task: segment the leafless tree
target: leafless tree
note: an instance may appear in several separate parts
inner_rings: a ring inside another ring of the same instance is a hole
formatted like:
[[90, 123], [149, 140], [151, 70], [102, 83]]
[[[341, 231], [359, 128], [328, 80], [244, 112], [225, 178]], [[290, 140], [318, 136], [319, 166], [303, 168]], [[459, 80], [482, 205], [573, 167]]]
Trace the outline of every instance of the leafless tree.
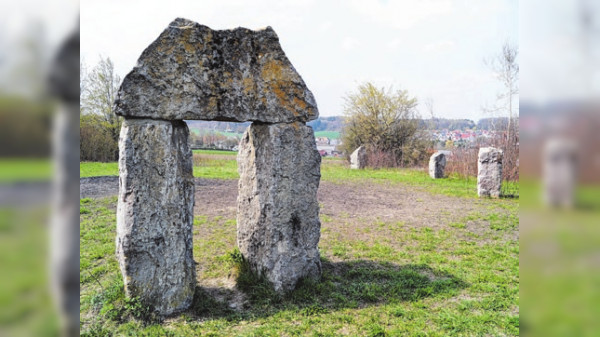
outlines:
[[503, 178], [507, 181], [513, 181], [518, 180], [518, 160], [519, 150], [518, 117], [519, 113], [518, 104], [519, 86], [518, 88], [519, 66], [517, 62], [518, 54], [518, 48], [509, 42], [505, 42], [502, 47], [501, 51], [492, 58], [485, 61], [486, 65], [493, 71], [495, 76], [502, 86], [502, 90], [497, 95], [495, 105], [490, 109], [486, 109], [488, 113], [508, 118], [508, 122], [505, 127], [494, 128], [496, 132], [496, 136], [494, 140], [494, 145], [501, 148], [504, 152], [504, 167]]

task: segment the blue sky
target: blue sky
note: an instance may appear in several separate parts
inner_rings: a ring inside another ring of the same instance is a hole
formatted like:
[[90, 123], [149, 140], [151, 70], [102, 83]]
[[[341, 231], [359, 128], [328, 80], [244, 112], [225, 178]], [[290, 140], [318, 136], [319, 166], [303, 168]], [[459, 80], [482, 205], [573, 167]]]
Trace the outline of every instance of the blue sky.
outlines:
[[343, 111], [343, 97], [364, 81], [370, 81], [378, 86], [405, 89], [422, 101], [432, 99], [436, 117], [479, 119], [486, 116], [481, 107], [493, 104], [499, 87], [492, 71], [486, 67], [483, 60], [496, 54], [506, 40], [518, 44], [518, 2], [513, 0], [476, 0], [470, 1], [432, 0], [372, 1], [302, 0], [282, 1], [260, 0], [250, 2], [241, 0], [195, 1], [133, 0], [82, 0], [81, 5], [81, 57], [92, 67], [101, 55], [110, 57], [115, 63], [119, 75], [124, 76], [134, 65], [139, 55], [175, 17], [184, 17], [216, 29], [227, 29], [239, 26], [255, 29], [267, 26], [273, 27], [279, 36], [282, 47], [315, 96], [322, 116], [341, 115]]

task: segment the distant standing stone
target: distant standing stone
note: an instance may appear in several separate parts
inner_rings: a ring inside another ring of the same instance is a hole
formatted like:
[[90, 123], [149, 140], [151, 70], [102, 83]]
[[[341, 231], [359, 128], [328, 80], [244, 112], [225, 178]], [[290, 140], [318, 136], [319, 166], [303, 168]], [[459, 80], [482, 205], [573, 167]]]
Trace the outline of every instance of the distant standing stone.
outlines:
[[552, 206], [572, 207], [574, 204], [574, 194], [577, 176], [577, 147], [574, 142], [564, 139], [554, 139], [548, 141], [545, 146], [543, 156], [543, 171], [544, 193], [544, 200], [547, 205]]
[[429, 173], [430, 177], [436, 179], [440, 178], [444, 178], [445, 172], [446, 161], [446, 157], [444, 153], [438, 151], [438, 152], [434, 153], [430, 158], [429, 165]]
[[490, 147], [479, 148], [478, 161], [478, 193], [479, 197], [492, 197], [497, 198], [500, 196], [502, 177], [502, 168], [503, 152], [499, 149]]
[[272, 284], [276, 292], [292, 291], [301, 277], [321, 278], [321, 265], [318, 244], [320, 236], [319, 204], [316, 196], [320, 178], [320, 156], [317, 150], [312, 129], [302, 123], [268, 125], [264, 124], [252, 124], [241, 138], [238, 156], [238, 171], [240, 175], [238, 199], [237, 229], [238, 245], [242, 254], [246, 258], [254, 272], [264, 275]]
[[350, 168], [353, 169], [362, 169], [366, 167], [366, 150], [364, 146], [360, 146], [351, 154], [350, 159], [351, 163]]
[[116, 252], [128, 296], [139, 296], [142, 302], [153, 306], [160, 315], [167, 315], [188, 308], [193, 298], [196, 283], [192, 244], [192, 234], [194, 195], [194, 182], [192, 172], [192, 154], [188, 144], [188, 126], [182, 121], [173, 122], [142, 119], [125, 119], [122, 126], [119, 144], [119, 192], [117, 210], [117, 225]]

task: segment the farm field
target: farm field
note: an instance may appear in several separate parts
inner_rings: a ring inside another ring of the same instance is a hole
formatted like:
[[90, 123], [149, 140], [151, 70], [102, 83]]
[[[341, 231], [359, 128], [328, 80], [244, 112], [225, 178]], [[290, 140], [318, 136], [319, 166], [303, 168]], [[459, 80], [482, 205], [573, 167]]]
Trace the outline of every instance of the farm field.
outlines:
[[[163, 319], [155, 317], [139, 302], [125, 298], [121, 276], [114, 253], [117, 177], [82, 179], [82, 198], [80, 202], [81, 234], [80, 269], [81, 332], [83, 336], [136, 335], [155, 336], [277, 336], [310, 335], [386, 336], [519, 335], [519, 199], [477, 199], [475, 179], [450, 178], [433, 181], [424, 172], [415, 170], [349, 170], [344, 161], [323, 159], [321, 168], [322, 178], [318, 196], [321, 207], [321, 239], [319, 243], [324, 276], [320, 282], [305, 280], [290, 294], [279, 296], [245, 270], [235, 245], [236, 225], [237, 169], [235, 157], [230, 154], [196, 151], [194, 155], [194, 175], [196, 179], [196, 200], [194, 226], [194, 256], [197, 263], [198, 286], [193, 306], [184, 313]], [[82, 176], [117, 175], [116, 168], [107, 167], [96, 170], [96, 163], [81, 163]]]
[[338, 131], [316, 131], [315, 133], [314, 131], [315, 137], [326, 137], [330, 139], [339, 139], [340, 137], [340, 132]]

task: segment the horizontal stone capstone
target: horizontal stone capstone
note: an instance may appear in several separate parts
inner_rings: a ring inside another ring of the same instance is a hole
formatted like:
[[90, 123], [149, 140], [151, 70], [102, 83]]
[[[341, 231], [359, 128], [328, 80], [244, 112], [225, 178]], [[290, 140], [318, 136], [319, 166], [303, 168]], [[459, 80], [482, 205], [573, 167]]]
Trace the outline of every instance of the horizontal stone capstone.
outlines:
[[207, 120], [240, 122], [251, 121], [274, 123], [304, 122], [318, 118], [318, 111], [315, 98], [282, 50], [277, 34], [271, 27], [258, 30], [239, 28], [227, 30], [216, 30], [185, 19], [177, 18], [142, 53], [135, 67], [123, 80], [115, 102], [116, 115], [167, 120]]

